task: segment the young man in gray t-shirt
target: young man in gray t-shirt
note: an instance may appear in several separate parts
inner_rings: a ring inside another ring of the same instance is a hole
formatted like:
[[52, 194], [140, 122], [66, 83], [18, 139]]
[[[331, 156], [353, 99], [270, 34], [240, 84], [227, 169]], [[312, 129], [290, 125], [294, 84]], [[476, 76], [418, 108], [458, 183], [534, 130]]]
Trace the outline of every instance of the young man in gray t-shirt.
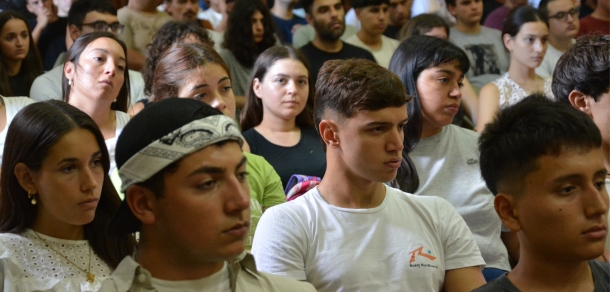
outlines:
[[473, 86], [479, 89], [486, 84], [498, 78], [508, 70], [509, 63], [509, 59], [503, 44], [500, 31], [482, 26], [480, 22], [483, 10], [483, 4], [482, 0], [445, 0], [449, 11], [456, 19], [456, 25], [450, 29], [450, 40], [466, 52], [470, 59], [471, 69], [466, 76]]

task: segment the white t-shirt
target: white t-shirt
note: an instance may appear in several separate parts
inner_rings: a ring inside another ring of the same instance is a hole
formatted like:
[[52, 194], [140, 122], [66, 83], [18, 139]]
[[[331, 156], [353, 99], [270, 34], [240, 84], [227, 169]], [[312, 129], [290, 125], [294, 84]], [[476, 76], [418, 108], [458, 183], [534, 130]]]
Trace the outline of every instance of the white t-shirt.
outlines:
[[214, 30], [218, 29], [218, 27], [220, 24], [222, 20], [223, 16], [222, 14], [217, 12], [213, 9], [212, 8], [208, 8], [207, 10], [199, 12], [197, 18], [199, 19], [206, 20], [210, 22]]
[[0, 167], [2, 162], [4, 148], [7, 132], [10, 124], [19, 111], [26, 106], [35, 102], [35, 101], [27, 97], [4, 97], [0, 95], [0, 98], [4, 101], [4, 105], [6, 112], [6, 124], [4, 128], [0, 132]]
[[[88, 240], [67, 240], [50, 237], [39, 233], [39, 236], [55, 249], [60, 252], [62, 256], [44, 245], [47, 245], [36, 236], [32, 230], [27, 229], [20, 234], [6, 233], [0, 234], [0, 259], [2, 279], [4, 291], [18, 291], [22, 292], [37, 291], [97, 291], [101, 286], [102, 281], [110, 276], [111, 271], [107, 264], [95, 254], [93, 250], [89, 248]], [[75, 264], [82, 269], [89, 270], [89, 261], [92, 272], [95, 276], [93, 283], [88, 283], [86, 273], [73, 266]], [[63, 256], [67, 256], [74, 264], [67, 261]], [[88, 260], [91, 252], [91, 261]]]
[[153, 277], [151, 280], [152, 285], [157, 291], [172, 292], [224, 292], [222, 291], [229, 292], [231, 291], [229, 276], [229, 272], [227, 264], [225, 263], [222, 269], [215, 273], [205, 278], [187, 281], [171, 281], [158, 279]]
[[391, 57], [400, 44], [399, 40], [392, 39], [383, 35], [381, 36], [382, 40], [382, 45], [380, 49], [374, 50], [362, 42], [356, 34], [346, 39], [345, 42], [364, 49], [372, 53], [376, 60], [378, 64], [385, 68], [389, 67]]
[[475, 132], [451, 124], [442, 128], [441, 133], [422, 139], [409, 155], [415, 166], [421, 183], [414, 195], [429, 196], [440, 196], [453, 205], [465, 221], [473, 234], [487, 267], [496, 268], [507, 271], [511, 271], [507, 250], [500, 237], [502, 223], [494, 208], [494, 197], [482, 178], [479, 163], [480, 154], [477, 147], [479, 135]]
[[320, 195], [317, 188], [311, 190], [296, 200], [272, 207], [264, 213], [257, 227], [254, 239], [252, 252], [256, 260], [257, 268], [262, 271], [312, 283], [318, 291], [440, 291], [443, 286], [446, 270], [485, 265], [478, 248], [465, 222], [448, 202], [438, 197], [420, 197], [386, 186], [386, 196], [378, 207], [367, 209], [340, 208], [328, 204]]
[[115, 137], [105, 140], [106, 145], [109, 153], [110, 163], [110, 167], [109, 174], [112, 174], [117, 166], [116, 167], [115, 155], [116, 145], [118, 138], [126, 124], [130, 121], [130, 116], [126, 113], [119, 111], [115, 111], [116, 118], [116, 122]]

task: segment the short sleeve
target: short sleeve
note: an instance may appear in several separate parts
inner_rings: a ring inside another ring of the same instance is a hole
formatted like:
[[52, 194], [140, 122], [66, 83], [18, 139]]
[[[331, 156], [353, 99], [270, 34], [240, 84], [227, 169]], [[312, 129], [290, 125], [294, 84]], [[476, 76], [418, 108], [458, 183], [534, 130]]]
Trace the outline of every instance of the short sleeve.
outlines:
[[292, 41], [292, 45], [296, 48], [300, 48], [304, 46], [311, 41], [312, 41], [315, 36], [315, 31], [312, 26], [308, 24], [309, 25], [304, 25], [298, 28], [293, 35]]
[[286, 202], [286, 196], [283, 190], [283, 186], [281, 180], [279, 176], [272, 166], [265, 160], [262, 166], [264, 170], [266, 182], [264, 185], [263, 199], [262, 206], [265, 207], [269, 207], [281, 204]]
[[257, 270], [264, 272], [283, 276], [297, 280], [306, 280], [305, 263], [307, 240], [306, 232], [302, 225], [296, 223], [292, 217], [297, 217], [293, 214], [289, 214], [281, 207], [286, 205], [271, 208], [264, 213], [258, 225], [254, 238], [252, 252], [256, 261]]
[[441, 218], [440, 222], [441, 226], [440, 230], [445, 257], [445, 266], [446, 270], [458, 269], [466, 267], [477, 266], [485, 267], [485, 263], [482, 257], [479, 249], [470, 230], [464, 220], [450, 203], [443, 199], [437, 199], [439, 212]]

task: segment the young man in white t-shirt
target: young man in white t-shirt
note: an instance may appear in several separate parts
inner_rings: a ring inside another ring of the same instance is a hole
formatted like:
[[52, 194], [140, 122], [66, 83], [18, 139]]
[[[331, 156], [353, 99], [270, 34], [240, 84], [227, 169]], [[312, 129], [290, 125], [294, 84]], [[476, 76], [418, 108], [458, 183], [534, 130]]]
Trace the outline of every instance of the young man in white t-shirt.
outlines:
[[408, 194], [387, 186], [383, 183], [393, 180], [402, 162], [403, 128], [408, 120], [406, 106], [408, 100], [403, 85], [397, 76], [371, 61], [353, 59], [328, 61], [321, 69], [316, 87], [314, 114], [315, 123], [326, 151], [327, 165], [325, 176], [319, 186], [294, 201], [270, 208], [261, 218], [255, 236], [252, 250], [260, 270], [312, 283], [318, 291], [469, 291], [486, 283], [480, 270], [484, 263], [471, 233], [457, 211], [446, 200], [436, 197], [421, 197]]
[[124, 258], [113, 272], [110, 278], [103, 282], [100, 291], [224, 291], [272, 292], [295, 291], [314, 292], [310, 284], [259, 272], [251, 255], [244, 251], [250, 223], [250, 199], [246, 168], [247, 160], [242, 151], [243, 138], [235, 121], [205, 103], [190, 98], [169, 98], [164, 100], [152, 103], [135, 116], [125, 127], [117, 142], [116, 158], [125, 198], [109, 223], [108, 234], [112, 237], [137, 232], [140, 236], [135, 254]]
[[390, 59], [401, 42], [383, 35], [388, 26], [389, 16], [389, 0], [376, 0], [372, 1], [366, 0], [352, 0], [352, 4], [357, 18], [361, 24], [360, 29], [357, 34], [353, 35], [345, 40], [345, 42], [364, 49], [372, 53], [378, 63], [385, 68], [389, 68]]

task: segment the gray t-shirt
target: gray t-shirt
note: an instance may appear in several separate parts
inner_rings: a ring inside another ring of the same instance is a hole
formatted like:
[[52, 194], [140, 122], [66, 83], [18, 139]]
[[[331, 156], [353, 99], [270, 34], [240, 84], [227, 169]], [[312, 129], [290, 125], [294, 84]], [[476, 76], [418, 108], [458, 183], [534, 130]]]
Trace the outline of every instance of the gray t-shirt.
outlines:
[[479, 34], [466, 34], [459, 31], [452, 27], [450, 30], [450, 37], [452, 42], [464, 50], [468, 56], [470, 61], [470, 69], [466, 76], [474, 87], [480, 88], [498, 78], [508, 70], [509, 64], [509, 57], [504, 47], [502, 40], [500, 31], [482, 26]]
[[[610, 291], [610, 263], [604, 263], [592, 260], [588, 262], [592, 272], [594, 283], [594, 292], [605, 292]], [[521, 292], [509, 279], [506, 274], [505, 274], [493, 281], [477, 289], [473, 290], [473, 292]]]
[[231, 51], [227, 49], [223, 49], [219, 51], [219, 54], [223, 59], [229, 68], [231, 77], [232, 90], [235, 96], [244, 96], [247, 92], [251, 82], [250, 77], [253, 68], [247, 68], [240, 63], [235, 57]]
[[453, 125], [449, 125], [442, 128], [441, 133], [422, 139], [409, 155], [416, 167], [420, 181], [420, 185], [415, 195], [442, 197], [451, 203], [466, 222], [474, 236], [487, 267], [509, 271], [508, 252], [500, 237], [502, 224], [495, 210], [493, 201], [494, 197], [487, 187], [481, 176], [479, 164], [479, 158], [480, 154], [477, 147], [478, 133]]

